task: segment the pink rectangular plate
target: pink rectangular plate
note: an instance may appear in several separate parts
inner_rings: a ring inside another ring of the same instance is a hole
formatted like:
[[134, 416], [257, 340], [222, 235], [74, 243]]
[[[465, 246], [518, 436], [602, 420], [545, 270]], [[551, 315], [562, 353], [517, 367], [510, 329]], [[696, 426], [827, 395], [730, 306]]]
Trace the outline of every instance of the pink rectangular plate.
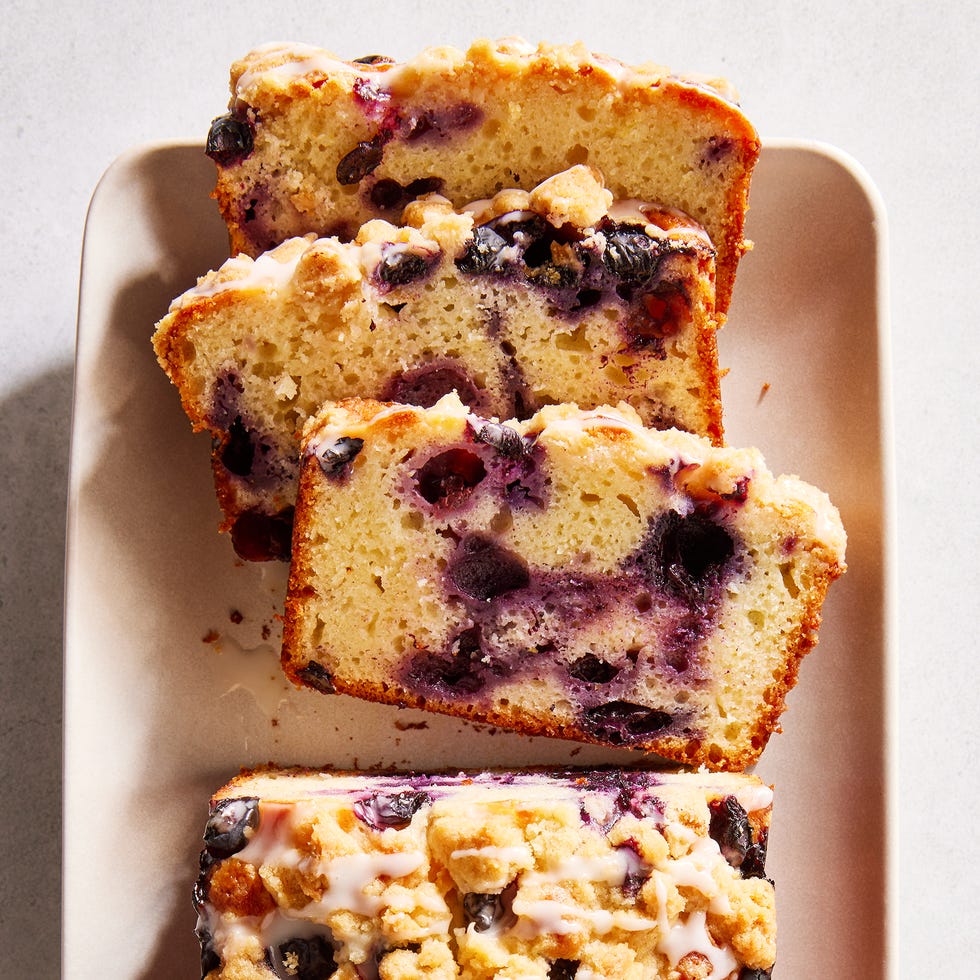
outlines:
[[[86, 227], [79, 318], [69, 511], [65, 653], [64, 975], [163, 978], [196, 975], [197, 953], [190, 895], [209, 795], [242, 765], [261, 763], [418, 768], [638, 761], [633, 754], [516, 736], [444, 718], [289, 689], [278, 673], [276, 641], [285, 569], [239, 563], [217, 528], [206, 437], [194, 437], [150, 348], [151, 329], [173, 298], [226, 257], [226, 235], [209, 196], [214, 170], [197, 145], [163, 144], [135, 149], [111, 166], [94, 195]], [[775, 471], [794, 472], [830, 492], [849, 532], [848, 573], [830, 592], [819, 649], [805, 662], [780, 734], [774, 737], [757, 770], [777, 787], [769, 869], [778, 886], [779, 977], [897, 977], [893, 943], [894, 777], [890, 447], [885, 342], [883, 215], [877, 195], [855, 163], [828, 147], [776, 140], [766, 145], [753, 184], [749, 234], [757, 246], [743, 261], [730, 318], [721, 336], [728, 441], [760, 446]]]

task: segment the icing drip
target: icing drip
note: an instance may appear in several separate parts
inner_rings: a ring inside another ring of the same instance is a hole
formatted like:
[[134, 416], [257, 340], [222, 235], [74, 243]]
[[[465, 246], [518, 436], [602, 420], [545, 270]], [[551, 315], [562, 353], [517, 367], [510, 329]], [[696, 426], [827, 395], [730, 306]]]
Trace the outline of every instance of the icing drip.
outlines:
[[302, 254], [301, 252], [282, 262], [271, 253], [264, 253], [254, 260], [244, 255], [239, 255], [227, 261], [221, 266], [220, 273], [233, 274], [228, 278], [218, 278], [215, 273], [205, 277], [197, 285], [186, 292], [178, 300], [179, 304], [196, 299], [209, 297], [232, 290], [265, 289], [277, 291], [285, 287], [293, 277]]

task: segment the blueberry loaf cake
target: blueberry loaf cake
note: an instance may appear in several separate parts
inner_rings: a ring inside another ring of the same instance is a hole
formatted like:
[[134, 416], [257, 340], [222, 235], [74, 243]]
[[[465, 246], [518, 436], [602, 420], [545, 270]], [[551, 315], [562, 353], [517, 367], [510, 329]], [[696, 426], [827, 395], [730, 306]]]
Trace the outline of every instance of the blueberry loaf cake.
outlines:
[[821, 607], [829, 583], [843, 571], [845, 538], [837, 511], [823, 493], [792, 477], [773, 477], [757, 451], [718, 448], [689, 433], [647, 430], [627, 406], [588, 411], [549, 405], [525, 423], [501, 424], [474, 416], [451, 394], [428, 410], [356, 399], [328, 408], [306, 428], [285, 619], [283, 665], [294, 683], [458, 715], [524, 732], [644, 749], [681, 763], [740, 770], [755, 761], [775, 727], [802, 656], [815, 644]]
[[633, 67], [581, 47], [532, 46], [517, 39], [495, 43], [479, 40], [466, 53], [447, 47], [429, 49], [405, 64], [377, 56], [345, 62], [322, 50], [300, 44], [270, 45], [255, 50], [232, 66], [230, 112], [213, 122], [206, 146], [219, 171], [215, 195], [229, 228], [232, 250], [256, 256], [288, 238], [310, 233], [351, 238], [369, 218], [395, 219], [406, 201], [435, 190], [458, 206], [515, 185], [527, 190], [571, 165], [587, 163], [603, 172], [616, 198], [655, 201], [684, 211], [704, 226], [718, 251], [718, 308], [726, 312], [738, 261], [745, 249], [743, 229], [751, 173], [761, 147], [756, 133], [737, 106], [727, 83], [679, 76], [654, 64]]
[[211, 803], [195, 896], [204, 976], [214, 980], [267, 980], [273, 978], [360, 980], [494, 980], [763, 980], [772, 974], [776, 934], [773, 885], [764, 872], [773, 791], [755, 777], [735, 774], [660, 774], [631, 770], [373, 775], [292, 770], [245, 773], [217, 792]]
[[478, 414], [500, 418], [527, 417], [541, 405], [572, 400], [587, 407], [625, 399], [649, 425], [681, 427], [721, 441], [722, 429], [715, 336], [714, 251], [703, 229], [679, 212], [635, 201], [614, 203], [598, 172], [579, 165], [550, 178], [531, 191], [507, 190], [460, 211], [435, 194], [407, 206], [403, 227], [378, 219], [362, 227], [355, 241], [293, 239], [254, 260], [244, 254], [230, 260], [174, 302], [153, 337], [158, 359], [179, 390], [184, 408], [194, 425], [212, 435], [212, 467], [225, 521], [239, 555], [252, 559], [288, 557], [291, 513], [295, 499], [301, 425], [328, 399], [371, 397], [428, 406], [453, 389]]

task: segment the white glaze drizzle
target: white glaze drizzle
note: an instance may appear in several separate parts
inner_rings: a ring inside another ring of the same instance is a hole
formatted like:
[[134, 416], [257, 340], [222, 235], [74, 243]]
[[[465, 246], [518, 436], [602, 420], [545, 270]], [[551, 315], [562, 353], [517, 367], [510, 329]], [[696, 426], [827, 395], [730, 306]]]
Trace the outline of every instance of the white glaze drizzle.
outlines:
[[[598, 855], [571, 855], [545, 869], [523, 873], [512, 907], [519, 920], [512, 930], [514, 937], [534, 938], [545, 934], [564, 935], [588, 930], [601, 937], [614, 929], [658, 932], [657, 948], [674, 966], [692, 951], [707, 957], [711, 965], [709, 980], [725, 980], [739, 965], [730, 948], [716, 946], [708, 933], [706, 910], [694, 911], [671, 924], [667, 911], [668, 882], [679, 888], [692, 887], [709, 899], [708, 912], [724, 915], [731, 907], [712, 871], [727, 864], [716, 842], [677, 822], [671, 820], [671, 836], [687, 853], [667, 860], [651, 873], [658, 909], [655, 920], [628, 909], [589, 909], [555, 898], [552, 887], [562, 882], [592, 882], [621, 887], [630, 870], [636, 870], [637, 857], [623, 848]], [[424, 865], [427, 857], [420, 851], [345, 854], [322, 859], [300, 853], [292, 843], [296, 827], [312, 819], [316, 806], [313, 802], [283, 803], [266, 801], [262, 803], [260, 824], [236, 859], [258, 866], [266, 865], [300, 869], [303, 873], [326, 878], [327, 887], [320, 898], [299, 909], [277, 909], [262, 917], [227, 917], [206, 906], [201, 912], [216, 951], [227, 960], [258, 942], [265, 948], [292, 938], [323, 934], [329, 915], [343, 910], [367, 917], [377, 916], [386, 903], [382, 895], [365, 894], [369, 886], [383, 878], [396, 879], [410, 875]], [[413, 937], [446, 934], [452, 916], [441, 895], [420, 891], [417, 905], [433, 915], [426, 927], [413, 926]], [[472, 857], [529, 863], [533, 860], [529, 847], [521, 845], [460, 848], [451, 853], [453, 859]], [[769, 807], [773, 793], [767, 785], [744, 785], [735, 794], [748, 813]], [[353, 959], [366, 954], [377, 937], [374, 926], [356, 935], [341, 937]], [[529, 897], [527, 892], [544, 887], [544, 897]]]
[[359, 853], [335, 856], [320, 862], [318, 870], [328, 881], [328, 887], [320, 899], [305, 906], [302, 913], [305, 918], [317, 918], [345, 909], [364, 916], [375, 916], [385, 903], [380, 895], [365, 895], [365, 888], [382, 877], [399, 878], [409, 875], [424, 864], [425, 856], [419, 852], [396, 852], [392, 853]]
[[237, 81], [235, 88], [235, 96], [240, 97], [259, 80], [273, 79], [279, 81], [287, 81], [313, 74], [329, 75], [333, 74], [356, 75], [361, 74], [358, 68], [333, 57], [326, 51], [307, 44], [291, 43], [272, 43], [256, 48], [254, 53], [273, 56], [281, 52], [289, 55], [287, 61], [275, 66], [250, 69], [242, 74]]
[[195, 286], [183, 294], [179, 302], [208, 297], [231, 290], [269, 289], [275, 292], [284, 287], [294, 275], [300, 259], [304, 253], [301, 251], [282, 262], [270, 253], [264, 253], [254, 260], [245, 255], [239, 255], [226, 261], [221, 267], [220, 272], [235, 273], [234, 277], [220, 280], [214, 275], [206, 276]]
[[662, 936], [658, 944], [658, 950], [666, 955], [673, 968], [683, 957], [693, 952], [702, 953], [711, 963], [711, 972], [706, 980], [726, 980], [739, 965], [732, 951], [727, 947], [718, 947], [712, 942], [707, 930], [706, 911], [700, 910], [691, 913], [683, 920], [672, 926], [666, 936]]

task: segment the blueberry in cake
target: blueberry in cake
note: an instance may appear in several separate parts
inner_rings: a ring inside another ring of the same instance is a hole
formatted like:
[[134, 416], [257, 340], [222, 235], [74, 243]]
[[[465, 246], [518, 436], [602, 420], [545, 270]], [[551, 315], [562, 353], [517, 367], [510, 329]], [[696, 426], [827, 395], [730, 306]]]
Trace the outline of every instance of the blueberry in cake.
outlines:
[[657, 65], [630, 66], [583, 48], [529, 44], [511, 38], [500, 42], [478, 41], [466, 52], [446, 47], [428, 49], [404, 64], [379, 56], [347, 61], [307, 44], [268, 45], [253, 51], [232, 66], [230, 111], [213, 122], [206, 147], [219, 172], [214, 193], [229, 229], [232, 251], [256, 256], [289, 238], [305, 234], [350, 237], [371, 217], [395, 220], [407, 201], [436, 190], [458, 206], [513, 186], [528, 189], [572, 165], [587, 163], [603, 172], [616, 198], [656, 201], [687, 213], [705, 227], [718, 252], [718, 310], [727, 311], [738, 260], [747, 247], [743, 231], [749, 184], [761, 143], [724, 81], [679, 76]]
[[326, 407], [306, 428], [285, 617], [283, 666], [295, 684], [463, 716], [520, 731], [648, 750], [680, 763], [741, 770], [755, 761], [774, 730], [803, 655], [816, 643], [821, 605], [830, 582], [844, 570], [845, 537], [837, 511], [823, 493], [793, 477], [773, 477], [757, 451], [719, 448], [690, 433], [648, 430], [627, 406], [584, 411], [571, 406], [548, 406], [523, 424], [482, 420], [449, 394], [429, 410], [357, 399]]
[[243, 773], [214, 795], [205, 831], [200, 874], [194, 892], [204, 976], [214, 980], [268, 980], [274, 978], [361, 980], [555, 978], [644, 980], [740, 980], [770, 977], [775, 955], [774, 889], [764, 870], [773, 791], [754, 776], [629, 770], [384, 774], [270, 769]]
[[578, 165], [546, 180], [531, 191], [508, 190], [458, 211], [436, 194], [407, 206], [402, 227], [377, 219], [362, 227], [355, 241], [293, 239], [254, 260], [241, 254], [173, 302], [153, 337], [159, 362], [176, 385], [192, 425], [211, 434], [213, 472], [225, 523], [240, 556], [250, 559], [287, 558], [299, 460], [298, 435], [304, 422], [326, 401], [358, 396], [429, 406], [453, 389], [478, 414], [500, 418], [527, 417], [545, 403], [574, 401], [586, 407], [625, 400], [651, 425], [681, 427], [721, 441], [722, 428], [715, 335], [714, 251], [703, 229], [678, 212], [637, 201], [615, 202], [596, 171]]

